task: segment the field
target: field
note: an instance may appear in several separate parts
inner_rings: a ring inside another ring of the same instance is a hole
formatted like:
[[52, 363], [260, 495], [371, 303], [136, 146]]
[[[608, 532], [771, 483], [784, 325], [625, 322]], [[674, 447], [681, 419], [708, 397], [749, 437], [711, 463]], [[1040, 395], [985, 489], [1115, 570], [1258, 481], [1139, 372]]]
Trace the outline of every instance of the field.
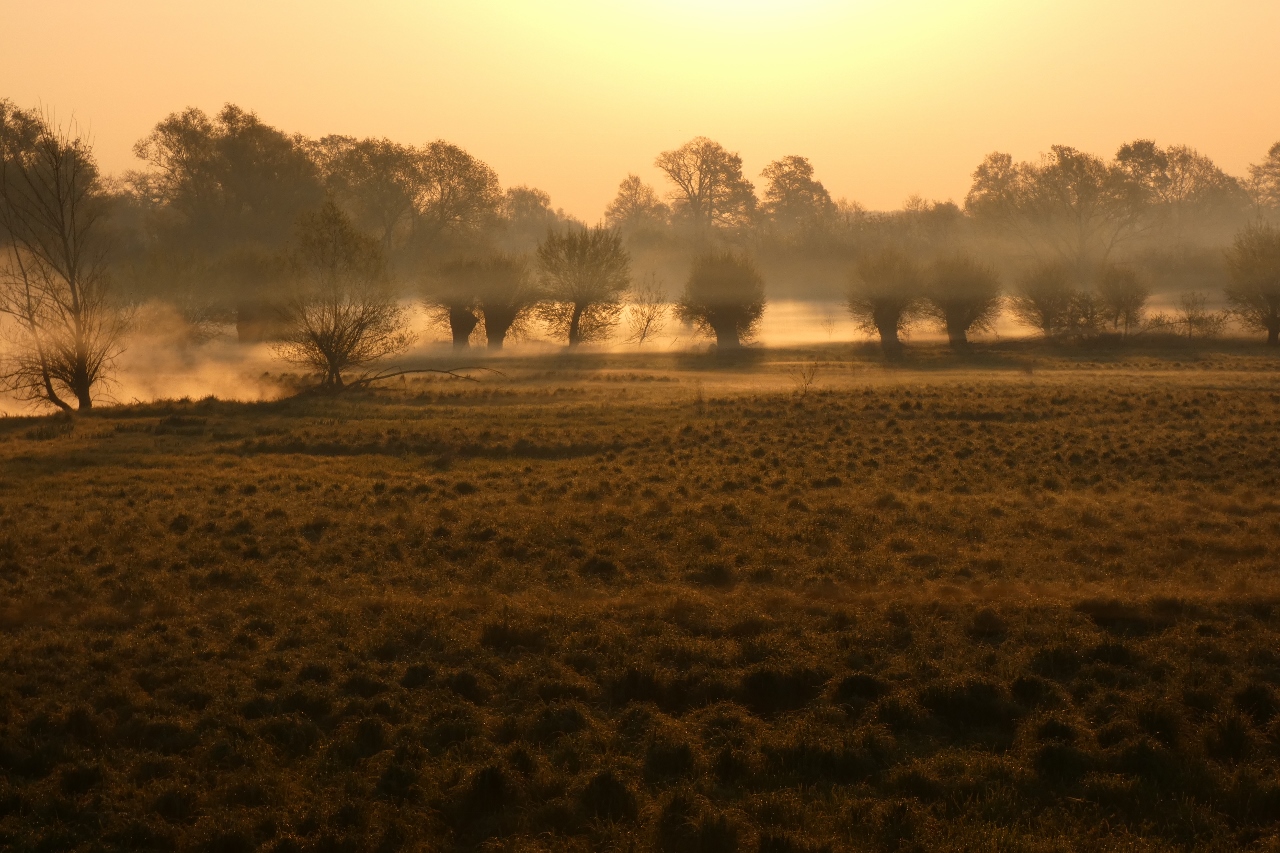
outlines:
[[[1253, 347], [1089, 354], [1007, 349], [959, 365], [931, 350], [900, 370], [842, 351], [766, 352], [734, 365], [691, 356], [510, 359], [475, 383], [425, 377], [366, 392], [248, 404], [203, 400], [102, 409], [84, 417], [0, 419], [0, 848], [19, 850], [641, 850], [779, 853], [832, 850], [1280, 850], [1280, 359]], [[818, 361], [808, 388], [798, 367]]]

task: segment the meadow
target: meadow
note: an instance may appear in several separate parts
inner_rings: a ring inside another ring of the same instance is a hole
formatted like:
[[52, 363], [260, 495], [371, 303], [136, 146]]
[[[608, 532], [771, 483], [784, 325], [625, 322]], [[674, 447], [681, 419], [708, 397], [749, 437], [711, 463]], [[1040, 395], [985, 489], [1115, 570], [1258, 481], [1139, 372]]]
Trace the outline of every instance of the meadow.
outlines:
[[509, 358], [474, 382], [417, 376], [370, 390], [248, 404], [213, 399], [106, 407], [74, 417], [0, 418], [0, 848], [16, 850], [392, 851], [397, 850], [638, 850], [783, 853], [874, 850], [1280, 850], [1280, 359], [1257, 346], [1080, 351], [1039, 346], [982, 347], [965, 363], [925, 346], [898, 369], [839, 346], [751, 352], [732, 364], [692, 355]]

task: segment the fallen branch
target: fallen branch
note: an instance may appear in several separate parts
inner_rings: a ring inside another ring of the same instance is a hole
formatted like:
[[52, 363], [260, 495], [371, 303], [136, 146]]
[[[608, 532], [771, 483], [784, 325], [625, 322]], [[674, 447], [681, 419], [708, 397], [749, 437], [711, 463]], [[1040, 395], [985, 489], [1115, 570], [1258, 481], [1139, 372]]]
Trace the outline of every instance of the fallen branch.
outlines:
[[494, 373], [505, 378], [505, 374], [492, 368], [482, 367], [462, 367], [453, 369], [436, 369], [428, 368], [408, 369], [384, 372], [368, 376], [360, 377], [346, 384], [346, 388], [364, 387], [375, 382], [407, 375], [432, 373], [448, 376], [452, 378], [475, 382], [480, 382], [474, 377], [466, 375], [460, 371], [484, 371]]

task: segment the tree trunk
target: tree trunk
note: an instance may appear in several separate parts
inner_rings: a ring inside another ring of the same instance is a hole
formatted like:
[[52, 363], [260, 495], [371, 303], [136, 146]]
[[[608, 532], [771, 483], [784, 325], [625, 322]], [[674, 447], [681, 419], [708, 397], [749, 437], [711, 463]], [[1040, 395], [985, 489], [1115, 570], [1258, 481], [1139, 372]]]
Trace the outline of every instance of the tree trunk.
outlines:
[[1272, 325], [1268, 330], [1267, 346], [1280, 346], [1280, 325]]
[[568, 336], [568, 344], [570, 348], [576, 348], [581, 342], [581, 317], [584, 307], [575, 303], [571, 315]]
[[485, 312], [485, 327], [487, 347], [490, 352], [498, 352], [503, 350], [505, 338], [515, 318], [513, 317], [508, 318], [507, 312]]
[[735, 323], [722, 323], [717, 325], [713, 325], [713, 330], [716, 337], [718, 351], [741, 349], [741, 341], [738, 333], [738, 329]]
[[82, 410], [88, 410], [92, 409], [91, 384], [85, 366], [83, 362], [77, 364], [75, 370], [73, 391], [77, 399], [77, 409]]
[[882, 350], [887, 359], [897, 359], [901, 356], [903, 347], [899, 338], [896, 326], [891, 328], [880, 328], [879, 331], [881, 340]]
[[470, 336], [478, 324], [478, 320], [473, 312], [468, 307], [450, 306], [449, 311], [449, 320], [454, 350], [463, 350], [468, 349]]
[[948, 323], [947, 328], [950, 348], [956, 351], [962, 351], [968, 349], [967, 330], [961, 325]]

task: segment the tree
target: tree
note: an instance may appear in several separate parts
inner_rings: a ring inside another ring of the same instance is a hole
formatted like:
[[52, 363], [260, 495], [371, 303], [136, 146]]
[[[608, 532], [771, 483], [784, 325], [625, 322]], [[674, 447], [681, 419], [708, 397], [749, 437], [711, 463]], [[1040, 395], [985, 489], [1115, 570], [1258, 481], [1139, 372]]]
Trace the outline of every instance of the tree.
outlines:
[[671, 195], [674, 212], [688, 222], [698, 234], [715, 227], [739, 228], [749, 224], [755, 212], [756, 202], [753, 185], [743, 176], [741, 156], [729, 152], [718, 143], [704, 137], [697, 137], [679, 148], [661, 153], [654, 162], [675, 187]]
[[1066, 146], [1055, 146], [1037, 163], [1014, 163], [1010, 155], [997, 153], [988, 156], [973, 174], [973, 182], [964, 204], [971, 215], [1023, 240], [1036, 255], [1054, 257], [1068, 265], [1081, 280], [1098, 264], [1106, 261], [1116, 247], [1140, 229], [1144, 212], [1143, 193], [1134, 178], [1120, 165], [1106, 163], [1100, 158]]
[[378, 241], [358, 231], [331, 200], [314, 213], [304, 214], [299, 220], [296, 243], [290, 258], [293, 277], [293, 291], [283, 309], [284, 338], [274, 345], [279, 357], [315, 370], [323, 375], [322, 387], [335, 390], [344, 387], [343, 374], [404, 351], [413, 343], [413, 337], [407, 330], [407, 316], [388, 286], [385, 265]]
[[660, 335], [665, 327], [669, 305], [665, 291], [655, 274], [650, 273], [645, 276], [644, 284], [639, 287], [634, 294], [630, 304], [630, 311], [627, 316], [628, 330], [626, 342], [640, 346]]
[[508, 333], [521, 329], [540, 297], [526, 257], [492, 250], [456, 258], [444, 264], [434, 278], [434, 288], [425, 301], [439, 323], [449, 325], [455, 349], [467, 349], [472, 332], [482, 327], [490, 351], [502, 351]]
[[1070, 326], [1073, 299], [1075, 294], [1067, 268], [1060, 264], [1049, 263], [1037, 266], [1024, 275], [1010, 303], [1014, 315], [1024, 324], [1037, 329], [1048, 338], [1062, 333]]
[[508, 335], [514, 332], [522, 334], [525, 324], [541, 296], [526, 256], [495, 252], [486, 259], [488, 273], [483, 280], [477, 301], [477, 306], [485, 331], [489, 351], [501, 351]]
[[1101, 299], [1096, 293], [1085, 289], [1073, 289], [1062, 329], [1063, 336], [1079, 340], [1094, 338], [1099, 334], [1105, 325], [1107, 312]]
[[107, 379], [121, 350], [128, 316], [114, 300], [107, 267], [108, 243], [103, 229], [104, 192], [90, 144], [72, 127], [58, 127], [36, 113], [14, 109], [8, 101], [0, 101], [0, 235], [8, 254], [0, 280], [0, 311], [14, 319], [8, 356], [0, 369], [0, 384], [27, 400], [48, 403], [68, 412], [72, 408], [63, 396], [74, 397], [78, 410], [91, 409], [99, 386]]
[[670, 211], [667, 205], [661, 201], [654, 188], [646, 184], [636, 174], [629, 174], [619, 185], [618, 193], [605, 210], [605, 223], [611, 227], [630, 232], [654, 231], [666, 224]]
[[303, 144], [323, 175], [327, 189], [356, 226], [377, 236], [385, 254], [400, 244], [412, 244], [421, 252], [441, 252], [443, 241], [460, 236], [465, 239], [489, 227], [498, 215], [502, 196], [496, 172], [458, 146], [438, 140], [417, 149], [382, 139], [359, 139], [331, 136]]
[[937, 321], [947, 333], [951, 348], [962, 351], [968, 347], [968, 334], [972, 331], [992, 331], [1002, 306], [1001, 290], [998, 275], [990, 265], [984, 264], [967, 255], [959, 254], [937, 260], [931, 269], [926, 294], [928, 302], [925, 311]]
[[470, 337], [479, 325], [477, 299], [481, 278], [485, 272], [483, 262], [475, 257], [461, 256], [444, 261], [429, 279], [428, 290], [424, 302], [434, 321], [449, 328], [455, 350], [465, 350], [469, 348]]
[[1280, 229], [1266, 224], [1256, 224], [1246, 228], [1236, 238], [1227, 256], [1232, 283], [1225, 292], [1232, 313], [1242, 325], [1251, 330], [1266, 331], [1268, 346], [1280, 346]]
[[1098, 277], [1097, 294], [1105, 322], [1127, 338], [1133, 331], [1142, 328], [1145, 308], [1150, 297], [1150, 288], [1133, 268], [1107, 265]]
[[356, 139], [338, 136], [327, 136], [308, 146], [309, 152], [318, 165], [328, 191], [356, 226], [376, 236], [385, 254], [391, 251], [397, 242], [405, 238], [412, 225], [420, 192], [422, 172], [420, 155], [414, 148], [383, 139]]
[[255, 114], [228, 103], [213, 120], [196, 107], [168, 116], [134, 146], [134, 154], [152, 167], [152, 172], [130, 175], [135, 190], [159, 207], [171, 232], [185, 245], [219, 252], [233, 245], [252, 243], [274, 247], [286, 244], [291, 226], [303, 212], [316, 208], [325, 198], [319, 170], [301, 141], [263, 123]]
[[418, 151], [413, 227], [415, 238], [425, 249], [433, 249], [444, 235], [475, 232], [490, 224], [498, 214], [503, 197], [496, 173], [487, 165], [455, 145], [437, 139]]
[[1153, 317], [1149, 325], [1153, 329], [1169, 330], [1180, 336], [1184, 336], [1190, 341], [1200, 338], [1211, 338], [1220, 335], [1225, 327], [1228, 317], [1226, 312], [1209, 310], [1207, 297], [1203, 293], [1192, 291], [1180, 294], [1178, 307], [1172, 316], [1162, 313]]
[[879, 335], [883, 352], [890, 359], [900, 358], [902, 352], [901, 335], [917, 320], [923, 308], [922, 291], [922, 273], [916, 264], [904, 253], [898, 249], [888, 248], [862, 258], [858, 263], [853, 275], [847, 304], [854, 321], [863, 332]]
[[1151, 140], [1137, 140], [1121, 146], [1116, 155], [1116, 164], [1132, 181], [1139, 203], [1146, 208], [1150, 220], [1163, 229], [1176, 241], [1182, 242], [1193, 229], [1203, 231], [1206, 226], [1247, 215], [1250, 196], [1241, 181], [1225, 173], [1209, 158], [1187, 146], [1171, 146], [1162, 149]]
[[549, 232], [537, 249], [537, 257], [546, 299], [541, 306], [540, 315], [557, 336], [566, 338], [571, 349], [582, 343], [607, 339], [617, 322], [622, 309], [621, 298], [630, 286], [630, 259], [618, 231], [602, 225], [588, 228], [570, 228], [562, 232]]
[[765, 296], [763, 279], [749, 257], [731, 252], [711, 251], [695, 258], [683, 296], [676, 309], [679, 319], [694, 324], [703, 334], [714, 334], [719, 350], [739, 349], [743, 342], [752, 338], [764, 311]]
[[505, 193], [500, 208], [500, 227], [499, 241], [507, 250], [519, 253], [532, 252], [549, 231], [558, 230], [566, 226], [583, 226], [562, 210], [553, 208], [549, 194], [537, 188], [525, 186], [510, 187]]
[[808, 158], [791, 155], [770, 163], [761, 173], [767, 183], [761, 208], [770, 223], [784, 232], [813, 231], [834, 214], [835, 206], [826, 188], [814, 178], [814, 169]]
[[1249, 167], [1250, 174], [1249, 187], [1258, 206], [1265, 210], [1280, 210], [1280, 141], [1270, 147], [1266, 157], [1262, 162]]

